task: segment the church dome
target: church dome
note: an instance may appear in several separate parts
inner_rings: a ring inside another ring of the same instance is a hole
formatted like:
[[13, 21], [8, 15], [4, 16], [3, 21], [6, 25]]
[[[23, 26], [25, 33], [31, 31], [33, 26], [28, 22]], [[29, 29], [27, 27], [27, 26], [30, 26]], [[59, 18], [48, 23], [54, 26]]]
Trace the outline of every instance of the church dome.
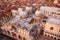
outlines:
[[36, 10], [35, 15], [36, 16], [40, 16], [41, 14], [40, 10]]
[[22, 11], [24, 9], [22, 8], [18, 8], [18, 12]]
[[26, 9], [26, 11], [28, 11], [32, 10], [32, 7], [31, 6], [27, 6]]
[[19, 13], [21, 18], [26, 18], [28, 15], [27, 11], [24, 10], [23, 12], [23, 10]]

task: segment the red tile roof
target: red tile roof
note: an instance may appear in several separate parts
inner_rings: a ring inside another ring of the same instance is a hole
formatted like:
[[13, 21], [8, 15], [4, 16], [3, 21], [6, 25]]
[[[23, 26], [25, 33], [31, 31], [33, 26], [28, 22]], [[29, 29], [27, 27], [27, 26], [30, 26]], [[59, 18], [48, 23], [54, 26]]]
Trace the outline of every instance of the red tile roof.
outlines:
[[50, 6], [60, 8], [60, 4], [53, 3], [49, 2], [51, 3], [47, 2], [42, 5], [46, 6]]

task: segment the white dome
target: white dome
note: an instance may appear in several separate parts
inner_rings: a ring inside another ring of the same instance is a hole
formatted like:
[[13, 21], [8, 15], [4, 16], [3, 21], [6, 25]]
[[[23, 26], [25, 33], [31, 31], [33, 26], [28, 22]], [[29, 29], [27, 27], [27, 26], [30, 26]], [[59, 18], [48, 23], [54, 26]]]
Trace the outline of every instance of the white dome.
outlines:
[[22, 11], [18, 14], [20, 14], [20, 17], [25, 18], [29, 15], [28, 14], [27, 11]]
[[33, 6], [36, 6], [36, 3], [34, 3]]
[[18, 12], [22, 11], [24, 9], [22, 8], [18, 8]]
[[29, 8], [27, 5], [26, 10], [27, 11], [33, 10], [32, 9], [31, 5]]
[[35, 14], [36, 16], [40, 16], [41, 14], [42, 13], [38, 10], [36, 10]]

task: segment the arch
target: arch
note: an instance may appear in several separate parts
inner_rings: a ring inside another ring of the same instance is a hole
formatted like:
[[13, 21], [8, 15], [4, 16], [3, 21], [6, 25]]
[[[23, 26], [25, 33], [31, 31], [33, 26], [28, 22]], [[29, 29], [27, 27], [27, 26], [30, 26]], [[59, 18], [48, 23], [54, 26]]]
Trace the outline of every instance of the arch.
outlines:
[[50, 37], [53, 38], [53, 36]]
[[50, 37], [50, 35], [47, 36]]
[[23, 37], [23, 40], [27, 40], [27, 39]]
[[54, 37], [54, 40], [56, 40], [56, 37]]
[[56, 39], [59, 40], [60, 40], [60, 39]]
[[12, 31], [12, 36], [16, 38], [16, 34], [13, 32]]
[[47, 34], [44, 35], [47, 36]]
[[7, 32], [10, 36], [10, 32], [8, 31]]
[[22, 38], [19, 34], [18, 37], [19, 39]]

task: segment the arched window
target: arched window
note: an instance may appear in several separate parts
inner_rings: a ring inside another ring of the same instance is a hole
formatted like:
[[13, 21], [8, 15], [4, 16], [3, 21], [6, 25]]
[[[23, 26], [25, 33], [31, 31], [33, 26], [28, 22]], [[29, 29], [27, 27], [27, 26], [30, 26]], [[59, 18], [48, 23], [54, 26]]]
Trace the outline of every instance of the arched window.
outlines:
[[56, 40], [56, 37], [53, 38]]
[[7, 31], [9, 35], [11, 34], [9, 33], [11, 32]]
[[15, 30], [13, 31], [17, 32], [17, 30], [15, 26], [14, 27], [13, 25], [11, 30]]
[[19, 34], [18, 37], [19, 39], [22, 38]]
[[50, 35], [47, 36], [50, 37]]
[[50, 27], [50, 30], [53, 30], [53, 27]]
[[56, 39], [59, 40], [60, 40], [60, 39]]
[[59, 31], [60, 33], [60, 30]]
[[26, 40], [26, 38], [23, 38], [23, 40]]
[[16, 35], [13, 31], [12, 33], [12, 36], [15, 37], [16, 37]]
[[53, 38], [53, 36], [50, 37]]

